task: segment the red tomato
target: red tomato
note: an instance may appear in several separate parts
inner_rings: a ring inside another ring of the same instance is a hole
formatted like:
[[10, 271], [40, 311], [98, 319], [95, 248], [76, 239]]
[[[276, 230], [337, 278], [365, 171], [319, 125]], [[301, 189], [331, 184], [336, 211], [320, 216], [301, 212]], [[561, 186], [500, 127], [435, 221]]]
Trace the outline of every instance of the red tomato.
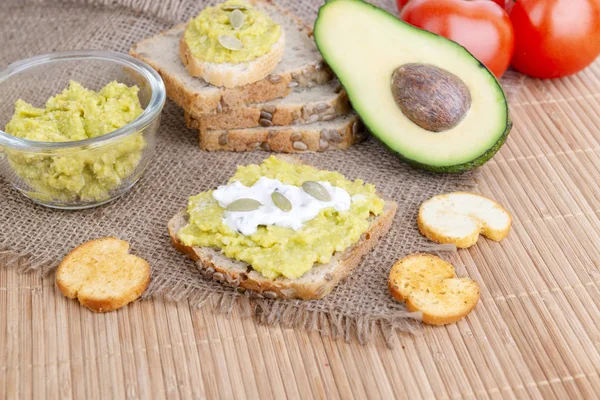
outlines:
[[396, 0], [398, 10], [401, 11], [403, 7], [407, 4], [409, 0]]
[[600, 54], [600, 1], [596, 0], [519, 0], [508, 6], [515, 33], [515, 48], [512, 64], [515, 69], [530, 76], [541, 78], [556, 78], [576, 73], [591, 64]]
[[491, 0], [493, 1], [497, 4], [503, 8], [505, 7], [505, 0]]
[[401, 19], [415, 26], [443, 36], [457, 42], [463, 46], [484, 64], [499, 78], [508, 68], [513, 53], [514, 43], [514, 35], [512, 25], [508, 16], [502, 8], [490, 1], [485, 0], [475, 1], [451, 0], [411, 0], [403, 9], [400, 15]]

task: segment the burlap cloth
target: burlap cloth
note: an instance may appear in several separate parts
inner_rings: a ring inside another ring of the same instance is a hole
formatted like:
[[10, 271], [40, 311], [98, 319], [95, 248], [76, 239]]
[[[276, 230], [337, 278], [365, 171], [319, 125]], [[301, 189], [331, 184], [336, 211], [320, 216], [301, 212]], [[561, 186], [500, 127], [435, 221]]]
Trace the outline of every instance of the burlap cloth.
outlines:
[[[182, 110], [168, 100], [163, 112], [155, 159], [143, 178], [129, 194], [107, 205], [90, 210], [73, 212], [51, 210], [34, 204], [12, 189], [6, 181], [0, 179], [0, 251], [11, 256], [9, 264], [19, 264], [26, 270], [51, 271], [69, 250], [86, 240], [106, 236], [114, 236], [130, 241], [134, 253], [147, 259], [152, 267], [152, 282], [144, 297], [165, 296], [176, 300], [187, 299], [195, 306], [210, 303], [227, 312], [238, 299], [261, 322], [299, 326], [346, 338], [356, 335], [361, 342], [368, 339], [376, 327], [388, 335], [393, 329], [414, 330], [414, 320], [401, 305], [393, 301], [387, 291], [387, 273], [395, 261], [411, 252], [450, 250], [433, 246], [418, 234], [415, 221], [418, 206], [426, 199], [436, 194], [475, 185], [474, 174], [436, 175], [412, 169], [390, 154], [373, 138], [346, 151], [299, 155], [302, 159], [321, 168], [337, 170], [350, 179], [359, 178], [375, 184], [380, 192], [396, 200], [399, 208], [391, 231], [350, 277], [322, 301], [251, 300], [215, 282], [204, 280], [196, 265], [171, 248], [166, 227], [170, 217], [185, 207], [189, 196], [224, 183], [240, 164], [257, 163], [270, 154], [264, 152], [242, 153], [210, 153], [199, 150], [196, 132], [186, 129]], [[133, 43], [188, 19], [210, 2], [178, 0], [70, 0], [28, 1], [4, 0], [0, 5], [2, 20], [0, 27], [0, 65], [4, 66], [19, 59], [58, 50], [89, 48], [127, 52]], [[293, 10], [311, 25], [322, 0], [278, 0], [279, 5]], [[511, 92], [518, 88], [521, 77], [511, 72], [504, 81]], [[394, 10], [395, 1], [373, 1], [389, 10]]]

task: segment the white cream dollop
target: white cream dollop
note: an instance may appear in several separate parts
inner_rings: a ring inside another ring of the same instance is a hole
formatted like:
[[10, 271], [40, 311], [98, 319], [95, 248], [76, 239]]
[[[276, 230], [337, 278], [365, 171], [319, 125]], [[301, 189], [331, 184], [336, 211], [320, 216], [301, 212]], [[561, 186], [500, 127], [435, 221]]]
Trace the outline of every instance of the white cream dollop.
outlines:
[[[301, 228], [304, 224], [317, 216], [321, 210], [332, 207], [337, 211], [346, 211], [350, 209], [352, 200], [348, 192], [327, 182], [319, 182], [330, 194], [331, 200], [327, 202], [321, 201], [306, 193], [301, 187], [284, 184], [278, 180], [262, 177], [252, 186], [248, 187], [238, 181], [218, 187], [213, 193], [213, 198], [225, 209], [230, 203], [243, 198], [248, 198], [256, 200], [262, 204], [257, 210], [242, 212], [225, 211], [223, 221], [232, 229], [246, 235], [251, 235], [257, 231], [258, 226], [276, 225], [297, 230]], [[292, 203], [292, 211], [286, 212], [277, 207], [270, 196], [274, 191], [278, 191]]]

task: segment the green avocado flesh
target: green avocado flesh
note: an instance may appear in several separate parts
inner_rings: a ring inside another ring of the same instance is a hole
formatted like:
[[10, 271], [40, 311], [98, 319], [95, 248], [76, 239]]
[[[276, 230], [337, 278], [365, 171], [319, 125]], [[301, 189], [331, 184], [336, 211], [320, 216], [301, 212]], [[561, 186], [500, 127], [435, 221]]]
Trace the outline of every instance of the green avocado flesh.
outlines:
[[[370, 131], [392, 151], [408, 162], [420, 168], [438, 172], [462, 172], [482, 165], [496, 153], [505, 141], [512, 126], [505, 95], [494, 75], [462, 46], [445, 38], [409, 25], [383, 10], [361, 0], [331, 0], [321, 7], [314, 29], [315, 40], [324, 59], [336, 74], [346, 90], [354, 108]], [[432, 132], [421, 127], [406, 116], [396, 102], [391, 87], [392, 76], [397, 68], [407, 64], [423, 64], [437, 67], [458, 77], [467, 86], [471, 99], [471, 106], [456, 126], [441, 132]]]

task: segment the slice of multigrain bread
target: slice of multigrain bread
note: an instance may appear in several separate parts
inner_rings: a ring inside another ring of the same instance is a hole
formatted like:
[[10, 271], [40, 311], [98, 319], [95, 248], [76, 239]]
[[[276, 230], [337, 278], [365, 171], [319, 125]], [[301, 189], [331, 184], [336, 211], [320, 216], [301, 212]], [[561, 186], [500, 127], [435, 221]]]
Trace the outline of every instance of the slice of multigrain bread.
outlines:
[[320, 121], [328, 121], [351, 112], [351, 107], [346, 93], [337, 81], [332, 82], [310, 88], [297, 88], [284, 98], [262, 103], [257, 103], [228, 109], [218, 113], [203, 114], [195, 116], [185, 112], [186, 122], [189, 128], [203, 131], [210, 130], [222, 130], [277, 126], [285, 126], [299, 124], [308, 124]]
[[[378, 242], [390, 229], [398, 204], [387, 198], [385, 202], [384, 212], [380, 215], [371, 217], [369, 229], [365, 232], [357, 243], [340, 253], [335, 253], [331, 261], [327, 264], [315, 264], [312, 269], [296, 280], [283, 277], [269, 279], [253, 269], [249, 264], [226, 257], [218, 248], [202, 247], [189, 247], [180, 242], [177, 234], [179, 230], [187, 225], [188, 221], [187, 212], [183, 211], [174, 216], [169, 223], [168, 228], [172, 243], [174, 247], [194, 260], [203, 271], [205, 277], [233, 287], [237, 287], [239, 291], [251, 290], [253, 295], [258, 297], [291, 299], [296, 298], [306, 300], [322, 298], [331, 292], [337, 284], [352, 273], [364, 256], [374, 248]], [[302, 164], [302, 161], [289, 156], [281, 156], [285, 161]]]
[[364, 126], [358, 117], [352, 113], [327, 121], [322, 121], [304, 125], [261, 127], [243, 129], [199, 131], [200, 148], [209, 151], [234, 151], [239, 152], [259, 150], [289, 153], [298, 153], [308, 151], [322, 151], [338, 149], [346, 149], [356, 143], [363, 141], [367, 135]]
[[334, 76], [331, 70], [325, 66], [313, 40], [311, 31], [297, 17], [273, 4], [264, 2], [256, 7], [269, 14], [275, 22], [281, 25], [285, 31], [286, 43], [284, 54], [276, 69], [267, 78], [245, 86], [230, 88], [216, 87], [199, 78], [190, 76], [180, 58], [179, 51], [179, 42], [185, 28], [185, 23], [134, 45], [130, 51], [131, 55], [149, 64], [161, 75], [165, 84], [168, 96], [191, 115], [199, 115], [251, 103], [261, 103], [288, 95], [293, 87], [311, 87], [328, 82]]

